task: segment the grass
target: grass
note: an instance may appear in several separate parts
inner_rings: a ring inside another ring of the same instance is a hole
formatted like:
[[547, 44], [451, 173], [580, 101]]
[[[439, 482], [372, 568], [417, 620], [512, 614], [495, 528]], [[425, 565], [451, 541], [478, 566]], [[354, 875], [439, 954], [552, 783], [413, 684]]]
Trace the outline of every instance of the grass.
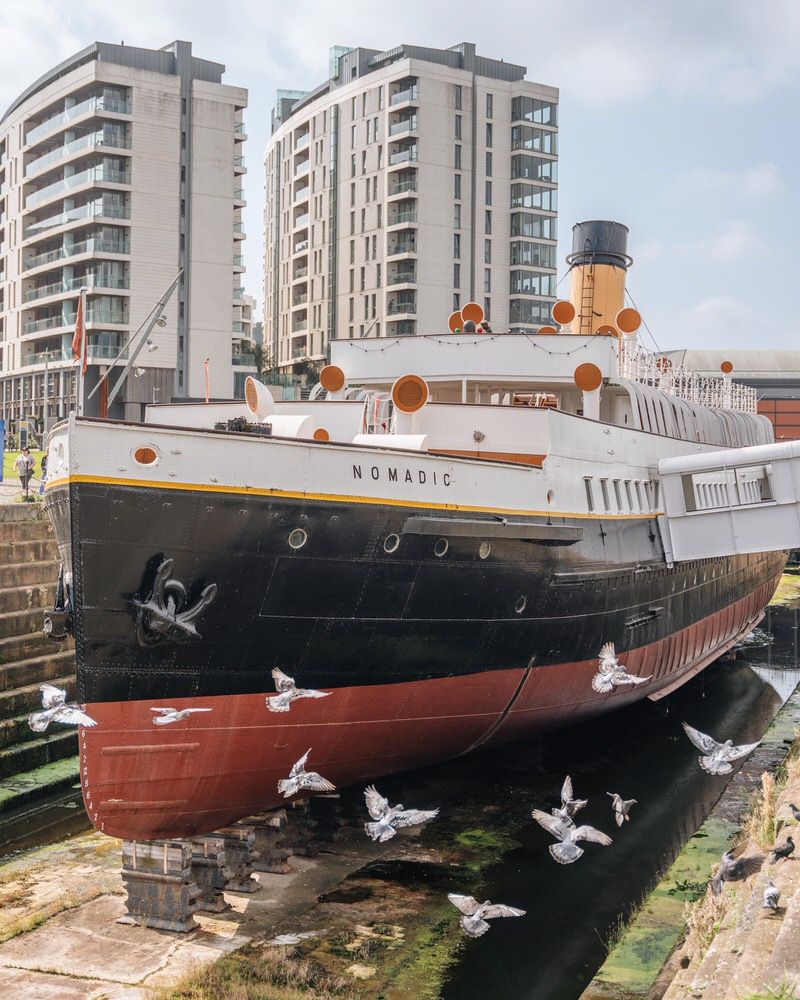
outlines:
[[366, 996], [358, 986], [340, 976], [331, 975], [315, 962], [294, 958], [294, 949], [281, 947], [255, 950], [245, 948], [226, 956], [207, 966], [192, 969], [171, 987], [153, 989], [150, 995], [153, 1000], [255, 1000], [361, 1000]]
[[749, 992], [740, 996], [737, 1000], [800, 1000], [800, 993], [798, 993], [798, 983], [792, 984], [786, 982], [774, 987], [766, 987], [765, 991]]

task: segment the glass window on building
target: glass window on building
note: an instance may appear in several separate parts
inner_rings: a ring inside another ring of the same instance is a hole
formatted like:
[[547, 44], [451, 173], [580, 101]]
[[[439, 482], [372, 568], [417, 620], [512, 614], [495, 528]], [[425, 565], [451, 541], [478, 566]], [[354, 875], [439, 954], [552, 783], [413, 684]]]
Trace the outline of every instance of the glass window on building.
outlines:
[[486, 139], [485, 143], [487, 147], [491, 147], [493, 143], [493, 128], [492, 123], [488, 122], [486, 124]]
[[462, 87], [459, 85], [454, 85], [454, 107], [458, 110], [462, 109]]
[[484, 293], [491, 293], [491, 268], [485, 268], [484, 273]]
[[454, 167], [457, 171], [461, 169], [461, 145], [456, 144], [454, 148]]
[[461, 204], [457, 202], [454, 206], [454, 229], [461, 229]]
[[558, 107], [556, 103], [535, 98], [519, 96], [512, 99], [512, 121], [527, 121], [535, 124], [558, 125]]
[[486, 118], [493, 118], [493, 95], [490, 93], [486, 93]]
[[462, 115], [455, 115], [454, 135], [455, 139], [460, 140], [462, 139]]
[[457, 172], [454, 176], [454, 198], [459, 199], [461, 198], [461, 179], [462, 175]]
[[485, 213], [485, 234], [491, 234], [492, 230], [492, 213], [489, 209]]
[[453, 255], [456, 259], [460, 258], [461, 242], [460, 234], [454, 234], [453, 251]]
[[484, 263], [491, 263], [492, 257], [492, 243], [491, 239], [485, 239], [484, 244]]
[[461, 278], [460, 279], [461, 272], [460, 263], [455, 262], [453, 266], [453, 284], [454, 288], [460, 288]]
[[485, 205], [492, 205], [492, 181], [488, 180], [485, 183]]
[[493, 155], [491, 151], [487, 151], [485, 155], [485, 173], [487, 177], [492, 177], [493, 158], [492, 160]]

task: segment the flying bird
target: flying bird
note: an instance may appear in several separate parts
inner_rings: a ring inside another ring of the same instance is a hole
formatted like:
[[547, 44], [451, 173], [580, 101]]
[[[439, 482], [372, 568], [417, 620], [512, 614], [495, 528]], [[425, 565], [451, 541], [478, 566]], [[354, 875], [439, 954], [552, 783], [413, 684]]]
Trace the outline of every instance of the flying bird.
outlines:
[[292, 767], [288, 779], [279, 779], [278, 784], [278, 790], [287, 798], [302, 790], [319, 791], [333, 791], [336, 786], [316, 772], [305, 770], [305, 764], [311, 751], [310, 747], [306, 752]]
[[531, 816], [560, 842], [549, 846], [549, 850], [553, 858], [561, 864], [568, 864], [578, 860], [583, 855], [584, 850], [578, 846], [577, 841], [588, 841], [607, 846], [612, 843], [612, 838], [591, 826], [587, 825], [576, 826], [567, 824], [557, 817], [548, 814], [541, 810], [534, 809]]
[[425, 811], [421, 810], [406, 810], [402, 804], [391, 806], [386, 798], [381, 795], [374, 786], [368, 786], [364, 791], [367, 809], [369, 814], [375, 822], [368, 822], [364, 824], [367, 833], [373, 841], [386, 842], [395, 836], [397, 828], [412, 826], [432, 820], [438, 815], [439, 809]]
[[779, 860], [783, 859], [784, 860], [788, 859], [795, 849], [795, 844], [793, 838], [789, 835], [787, 835], [786, 842], [779, 846], [771, 848], [771, 864], [775, 864]]
[[750, 744], [734, 745], [731, 740], [721, 743], [684, 722], [683, 727], [691, 741], [703, 754], [698, 758], [701, 767], [710, 774], [725, 774], [732, 771], [731, 762], [745, 756], [751, 752], [758, 746], [758, 742]]
[[460, 925], [469, 937], [479, 937], [491, 928], [487, 920], [501, 917], [513, 917], [525, 915], [526, 911], [502, 904], [494, 904], [487, 900], [480, 904], [474, 897], [451, 893], [447, 895], [451, 903], [461, 911]]
[[566, 826], [575, 826], [573, 818], [576, 813], [587, 805], [588, 801], [573, 798], [573, 788], [570, 775], [567, 775], [563, 783], [561, 791], [561, 807], [551, 809], [552, 815], [563, 822]]
[[599, 653], [599, 671], [592, 677], [592, 688], [599, 693], [607, 693], [611, 691], [618, 685], [637, 685], [649, 680], [650, 675], [643, 677], [627, 673], [624, 666], [620, 664], [616, 656], [614, 644], [609, 642], [603, 645]]
[[781, 894], [780, 890], [773, 882], [770, 877], [764, 890], [763, 900], [763, 908], [769, 909], [777, 913], [778, 904]]
[[66, 703], [66, 690], [44, 683], [39, 685], [42, 696], [43, 710], [29, 714], [28, 721], [31, 729], [36, 732], [44, 732], [52, 722], [93, 727], [98, 723], [76, 705]]
[[617, 793], [607, 793], [612, 799], [612, 807], [617, 825], [621, 827], [625, 821], [630, 821], [629, 811], [631, 806], [637, 803], [637, 799], [625, 800]]
[[294, 679], [276, 667], [272, 669], [272, 675], [278, 694], [266, 697], [267, 708], [273, 712], [288, 712], [292, 701], [301, 698], [321, 698], [326, 697], [331, 693], [310, 689], [298, 688]]
[[179, 710], [172, 707], [151, 707], [151, 711], [157, 713], [152, 720], [153, 724], [158, 725], [167, 725], [182, 720], [192, 713], [199, 712], [208, 712], [212, 710], [211, 708], [186, 708]]
[[727, 881], [740, 881], [759, 871], [765, 859], [763, 854], [735, 857], [733, 850], [727, 850], [723, 854], [719, 865], [710, 883], [712, 891], [715, 895], [719, 895], [723, 890], [723, 883]]

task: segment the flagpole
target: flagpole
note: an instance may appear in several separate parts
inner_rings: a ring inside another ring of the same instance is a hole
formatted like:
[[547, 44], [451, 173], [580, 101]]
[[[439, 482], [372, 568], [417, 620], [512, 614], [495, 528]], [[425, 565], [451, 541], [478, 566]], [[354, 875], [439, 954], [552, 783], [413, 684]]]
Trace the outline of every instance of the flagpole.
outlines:
[[79, 337], [80, 349], [79, 362], [77, 404], [77, 415], [83, 415], [84, 406], [85, 374], [88, 362], [88, 335], [86, 327], [86, 296], [87, 288], [83, 285], [80, 289], [78, 326], [81, 328], [75, 332]]

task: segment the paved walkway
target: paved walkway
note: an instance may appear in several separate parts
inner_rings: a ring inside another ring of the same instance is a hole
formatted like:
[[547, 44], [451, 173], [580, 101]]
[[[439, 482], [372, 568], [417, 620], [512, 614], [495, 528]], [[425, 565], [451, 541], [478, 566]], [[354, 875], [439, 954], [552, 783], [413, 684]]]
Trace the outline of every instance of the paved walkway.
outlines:
[[[11, 476], [5, 478], [0, 484], [0, 504], [5, 503], [22, 502], [24, 493], [19, 480], [16, 476]], [[41, 480], [37, 476], [31, 479], [29, 486], [29, 494], [38, 497]]]

